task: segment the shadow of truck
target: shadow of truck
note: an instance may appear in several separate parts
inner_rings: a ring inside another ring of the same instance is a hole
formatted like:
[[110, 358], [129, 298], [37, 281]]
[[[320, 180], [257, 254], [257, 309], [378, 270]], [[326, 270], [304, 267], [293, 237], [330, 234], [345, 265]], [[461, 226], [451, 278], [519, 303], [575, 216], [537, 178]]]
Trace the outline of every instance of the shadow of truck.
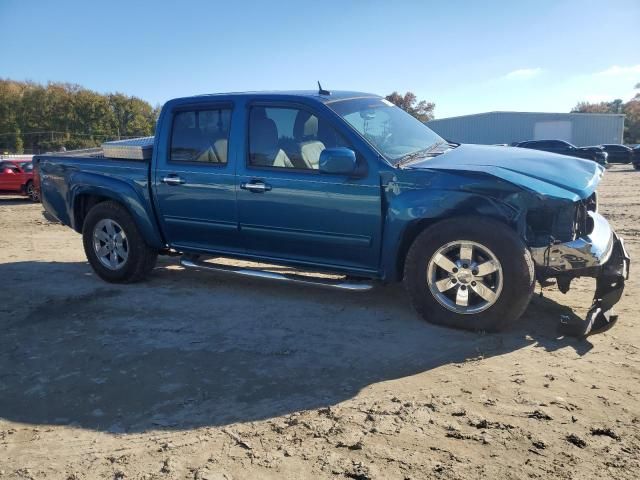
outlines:
[[546, 299], [535, 298], [518, 327], [502, 334], [486, 335], [436, 327], [424, 322], [414, 313], [400, 285], [358, 294], [287, 285], [183, 270], [168, 259], [155, 270], [149, 283], [110, 286], [95, 277], [86, 263], [25, 262], [0, 264], [0, 278], [4, 278], [0, 346], [0, 418], [34, 424], [67, 424], [100, 431], [125, 432], [209, 426], [264, 419], [299, 411], [329, 406], [355, 396], [364, 386], [475, 358], [502, 355], [533, 344], [550, 351], [569, 345], [582, 355], [590, 348], [589, 342], [554, 337], [558, 315], [567, 313], [566, 308]]

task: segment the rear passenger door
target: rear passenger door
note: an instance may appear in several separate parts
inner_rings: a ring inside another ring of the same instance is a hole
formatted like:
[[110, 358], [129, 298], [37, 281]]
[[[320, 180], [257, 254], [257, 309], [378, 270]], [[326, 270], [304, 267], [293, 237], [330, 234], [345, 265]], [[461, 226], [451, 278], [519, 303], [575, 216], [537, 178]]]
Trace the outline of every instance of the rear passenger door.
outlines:
[[233, 156], [234, 148], [231, 138], [233, 112], [231, 104], [224, 103], [192, 107], [178, 108], [171, 112], [169, 142], [158, 150], [154, 183], [158, 214], [163, 232], [169, 244], [174, 248], [203, 251], [225, 251], [236, 252], [240, 251], [236, 204], [235, 179]]
[[350, 176], [319, 172], [319, 155], [325, 148], [342, 147], [353, 148], [335, 124], [310, 107], [280, 102], [276, 104], [252, 104], [248, 110], [248, 142], [245, 153], [238, 163], [238, 204], [241, 235], [248, 254], [261, 258], [287, 260], [314, 266], [335, 267], [352, 271], [367, 273], [377, 270], [379, 261], [381, 220], [381, 199], [378, 172], [357, 151], [359, 174]]

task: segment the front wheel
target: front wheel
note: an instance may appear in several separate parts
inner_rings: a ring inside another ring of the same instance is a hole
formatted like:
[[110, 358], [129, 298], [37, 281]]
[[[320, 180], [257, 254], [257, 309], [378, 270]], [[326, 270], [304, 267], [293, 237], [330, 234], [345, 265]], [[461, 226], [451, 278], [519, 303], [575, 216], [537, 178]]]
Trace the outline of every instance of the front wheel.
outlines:
[[414, 307], [427, 321], [437, 324], [470, 330], [499, 331], [519, 318], [529, 303], [535, 282], [533, 263], [530, 253], [522, 241], [511, 228], [495, 220], [476, 217], [460, 217], [439, 222], [419, 234], [410, 248], [405, 261], [404, 282]]
[[157, 259], [158, 252], [146, 244], [129, 212], [119, 203], [108, 201], [95, 205], [88, 213], [83, 226], [83, 245], [88, 260], [95, 272], [104, 280], [115, 283], [126, 283], [139, 281], [145, 278], [154, 267]]

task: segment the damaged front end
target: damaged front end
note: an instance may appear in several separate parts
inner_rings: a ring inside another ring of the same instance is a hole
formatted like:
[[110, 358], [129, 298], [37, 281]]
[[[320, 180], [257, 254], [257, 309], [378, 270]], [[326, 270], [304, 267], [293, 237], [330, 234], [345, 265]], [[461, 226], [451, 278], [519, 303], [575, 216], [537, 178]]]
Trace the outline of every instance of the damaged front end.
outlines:
[[[586, 200], [574, 203], [571, 240], [563, 241], [550, 236], [550, 241], [546, 246], [530, 247], [538, 279], [542, 283], [551, 278], [555, 278], [560, 291], [565, 293], [569, 290], [571, 281], [578, 277], [594, 277], [596, 281], [596, 291], [590, 308], [584, 321], [561, 320], [560, 329], [563, 334], [575, 336], [585, 336], [606, 331], [616, 323], [617, 317], [613, 312], [613, 307], [620, 299], [629, 274], [630, 258], [625, 249], [623, 240], [612, 230], [607, 220], [597, 212], [597, 203], [595, 194]], [[555, 221], [556, 216], [546, 216], [546, 222]]]

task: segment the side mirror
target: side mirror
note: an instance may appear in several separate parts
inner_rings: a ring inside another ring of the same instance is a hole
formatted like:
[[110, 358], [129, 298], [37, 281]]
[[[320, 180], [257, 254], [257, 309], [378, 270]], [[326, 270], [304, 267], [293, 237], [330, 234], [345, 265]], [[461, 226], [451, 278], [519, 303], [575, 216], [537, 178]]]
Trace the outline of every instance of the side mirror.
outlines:
[[319, 171], [324, 173], [350, 175], [355, 171], [357, 164], [355, 152], [350, 149], [342, 147], [336, 148], [329, 148], [322, 151], [319, 158]]

